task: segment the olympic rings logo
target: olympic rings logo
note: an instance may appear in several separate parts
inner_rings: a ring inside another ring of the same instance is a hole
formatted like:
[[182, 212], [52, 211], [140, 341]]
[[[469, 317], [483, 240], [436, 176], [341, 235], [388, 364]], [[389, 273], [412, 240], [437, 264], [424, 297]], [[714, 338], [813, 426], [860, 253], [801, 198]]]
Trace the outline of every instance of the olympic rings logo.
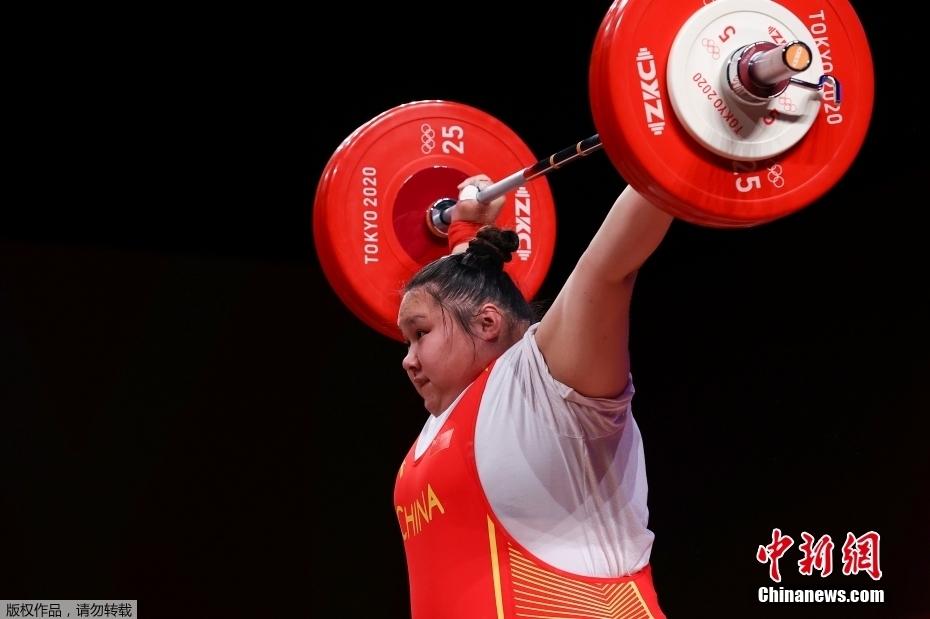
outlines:
[[786, 112], [794, 112], [797, 110], [797, 106], [794, 104], [790, 98], [786, 96], [779, 97], [779, 101]]
[[781, 188], [786, 183], [782, 175], [783, 170], [781, 166], [776, 164], [768, 168], [769, 171], [767, 177], [769, 181], [777, 188]]
[[716, 46], [714, 40], [705, 37], [702, 41], [702, 45], [705, 47], [706, 51], [712, 55], [713, 59], [717, 60], [720, 56], [720, 48]]
[[436, 145], [434, 140], [435, 132], [429, 124], [423, 123], [420, 128], [422, 133], [421, 138], [422, 146], [421, 144], [421, 149], [424, 154], [429, 154], [434, 149]]

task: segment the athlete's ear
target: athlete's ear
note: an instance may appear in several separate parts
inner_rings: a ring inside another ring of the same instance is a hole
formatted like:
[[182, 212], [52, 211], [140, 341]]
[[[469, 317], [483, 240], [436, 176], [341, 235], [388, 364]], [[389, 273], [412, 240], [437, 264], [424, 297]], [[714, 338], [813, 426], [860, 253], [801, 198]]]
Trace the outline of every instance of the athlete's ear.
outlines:
[[479, 310], [476, 320], [476, 333], [482, 340], [491, 341], [499, 337], [502, 331], [504, 322], [502, 314], [499, 308], [495, 305], [490, 303], [485, 303]]

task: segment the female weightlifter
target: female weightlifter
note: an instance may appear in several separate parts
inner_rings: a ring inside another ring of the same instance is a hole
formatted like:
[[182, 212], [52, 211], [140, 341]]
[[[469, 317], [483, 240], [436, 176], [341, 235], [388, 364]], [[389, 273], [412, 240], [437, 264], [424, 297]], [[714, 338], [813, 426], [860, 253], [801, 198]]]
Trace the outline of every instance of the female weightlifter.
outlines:
[[[628, 340], [629, 305], [637, 270], [660, 243], [673, 218], [627, 188], [619, 197], [544, 318], [534, 325], [530, 307], [503, 268], [518, 244], [515, 233], [481, 225], [493, 223], [502, 206], [503, 198], [487, 206], [463, 197], [455, 208], [449, 236], [454, 253], [425, 266], [406, 284], [397, 322], [409, 347], [402, 366], [432, 414], [398, 471], [394, 502], [407, 556], [413, 619], [539, 616], [574, 617], [661, 617], [648, 563], [654, 535], [647, 528], [647, 488], [641, 437], [629, 406], [634, 392], [629, 373]], [[485, 175], [468, 178], [458, 189], [471, 185], [480, 189], [491, 182]]]

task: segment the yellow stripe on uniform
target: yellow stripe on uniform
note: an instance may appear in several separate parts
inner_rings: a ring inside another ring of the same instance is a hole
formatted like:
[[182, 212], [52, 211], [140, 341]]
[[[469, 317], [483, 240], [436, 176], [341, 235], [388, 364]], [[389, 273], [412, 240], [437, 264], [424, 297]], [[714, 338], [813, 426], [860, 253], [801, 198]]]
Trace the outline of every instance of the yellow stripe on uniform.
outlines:
[[502, 598], [500, 571], [499, 563], [496, 540], [495, 528], [490, 516], [487, 517], [490, 547], [491, 553], [492, 571], [497, 614], [497, 619], [504, 619], [503, 603]]

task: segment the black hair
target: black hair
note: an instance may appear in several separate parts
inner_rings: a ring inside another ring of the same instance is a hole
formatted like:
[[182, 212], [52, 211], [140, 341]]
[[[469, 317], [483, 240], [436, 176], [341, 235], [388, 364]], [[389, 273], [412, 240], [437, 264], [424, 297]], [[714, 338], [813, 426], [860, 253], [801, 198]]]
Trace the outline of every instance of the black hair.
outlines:
[[404, 292], [422, 289], [429, 293], [444, 312], [449, 311], [468, 334], [472, 334], [472, 324], [479, 307], [485, 303], [492, 303], [500, 308], [510, 327], [521, 322], [532, 323], [534, 319], [534, 311], [510, 277], [503, 269], [505, 263], [511, 261], [513, 252], [519, 247], [519, 240], [515, 231], [486, 226], [478, 231], [476, 238], [469, 242], [468, 249], [463, 253], [446, 256], [428, 264], [418, 271], [404, 288]]

